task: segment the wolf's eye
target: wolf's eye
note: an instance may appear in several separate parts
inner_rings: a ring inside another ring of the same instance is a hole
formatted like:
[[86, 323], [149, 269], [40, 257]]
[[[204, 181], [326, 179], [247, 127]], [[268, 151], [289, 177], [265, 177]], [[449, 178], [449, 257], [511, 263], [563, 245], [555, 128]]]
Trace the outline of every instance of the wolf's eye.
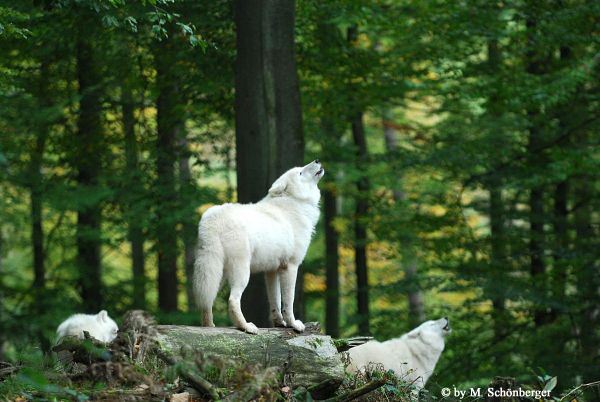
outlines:
[[300, 172], [299, 175], [302, 175], [302, 172]]

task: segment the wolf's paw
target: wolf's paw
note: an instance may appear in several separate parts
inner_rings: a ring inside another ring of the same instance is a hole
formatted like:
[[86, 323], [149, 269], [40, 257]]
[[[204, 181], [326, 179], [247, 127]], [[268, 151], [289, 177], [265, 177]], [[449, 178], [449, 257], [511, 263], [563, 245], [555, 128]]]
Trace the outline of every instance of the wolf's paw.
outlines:
[[245, 332], [249, 333], [250, 334], [258, 334], [258, 329], [253, 323], [249, 322], [248, 324], [247, 322], [245, 329], [244, 327]]
[[299, 332], [303, 332], [305, 329], [305, 325], [299, 320], [295, 320], [291, 322], [291, 326], [295, 331]]
[[275, 327], [287, 327], [287, 324], [285, 320], [281, 317], [276, 317], [272, 319], [273, 325]]

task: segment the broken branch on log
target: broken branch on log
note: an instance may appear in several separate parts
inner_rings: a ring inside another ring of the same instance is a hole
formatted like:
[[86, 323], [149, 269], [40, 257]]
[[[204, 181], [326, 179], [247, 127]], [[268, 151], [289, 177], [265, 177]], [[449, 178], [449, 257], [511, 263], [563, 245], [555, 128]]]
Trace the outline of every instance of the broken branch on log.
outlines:
[[172, 357], [158, 350], [157, 354], [164, 362], [176, 368], [177, 374], [199, 392], [211, 398], [211, 400], [218, 400], [220, 397], [214, 386], [208, 381], [198, 374], [194, 373], [190, 370], [185, 368], [181, 361], [178, 361]]
[[330, 398], [321, 402], [346, 402], [351, 401], [360, 397], [377, 389], [386, 384], [386, 379], [378, 379], [370, 382], [358, 388], [347, 393]]

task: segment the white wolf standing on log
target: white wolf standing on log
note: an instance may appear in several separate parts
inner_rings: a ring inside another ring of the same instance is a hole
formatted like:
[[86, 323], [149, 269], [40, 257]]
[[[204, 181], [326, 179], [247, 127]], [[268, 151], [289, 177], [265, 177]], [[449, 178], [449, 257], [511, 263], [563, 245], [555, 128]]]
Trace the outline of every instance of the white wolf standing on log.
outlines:
[[241, 310], [241, 297], [249, 281], [250, 273], [265, 272], [270, 309], [270, 317], [274, 325], [290, 327], [301, 333], [306, 328], [301, 321], [295, 319], [293, 309], [295, 285], [298, 268], [305, 256], [320, 213], [319, 208], [320, 193], [317, 184], [325, 173], [318, 159], [307, 165], [290, 169], [275, 181], [264, 198], [255, 204], [227, 204], [211, 207], [203, 215], [200, 221], [198, 245], [194, 267], [194, 291], [197, 305], [203, 312], [203, 326], [214, 326], [212, 306], [223, 280], [227, 280], [230, 287], [229, 314], [236, 327], [252, 334], [258, 334], [258, 329], [254, 324], [245, 320]]

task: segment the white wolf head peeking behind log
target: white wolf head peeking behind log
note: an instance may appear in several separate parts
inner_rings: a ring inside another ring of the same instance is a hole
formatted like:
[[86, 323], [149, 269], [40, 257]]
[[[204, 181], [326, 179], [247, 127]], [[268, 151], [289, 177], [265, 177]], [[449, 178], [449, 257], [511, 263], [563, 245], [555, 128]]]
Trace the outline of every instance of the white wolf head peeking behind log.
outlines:
[[108, 343], [116, 338], [118, 331], [118, 327], [114, 320], [109, 317], [106, 310], [102, 310], [97, 314], [76, 314], [71, 316], [59, 325], [57, 329], [58, 340], [67, 335], [74, 336], [83, 339], [84, 335], [83, 332], [86, 331], [94, 338], [100, 341]]

